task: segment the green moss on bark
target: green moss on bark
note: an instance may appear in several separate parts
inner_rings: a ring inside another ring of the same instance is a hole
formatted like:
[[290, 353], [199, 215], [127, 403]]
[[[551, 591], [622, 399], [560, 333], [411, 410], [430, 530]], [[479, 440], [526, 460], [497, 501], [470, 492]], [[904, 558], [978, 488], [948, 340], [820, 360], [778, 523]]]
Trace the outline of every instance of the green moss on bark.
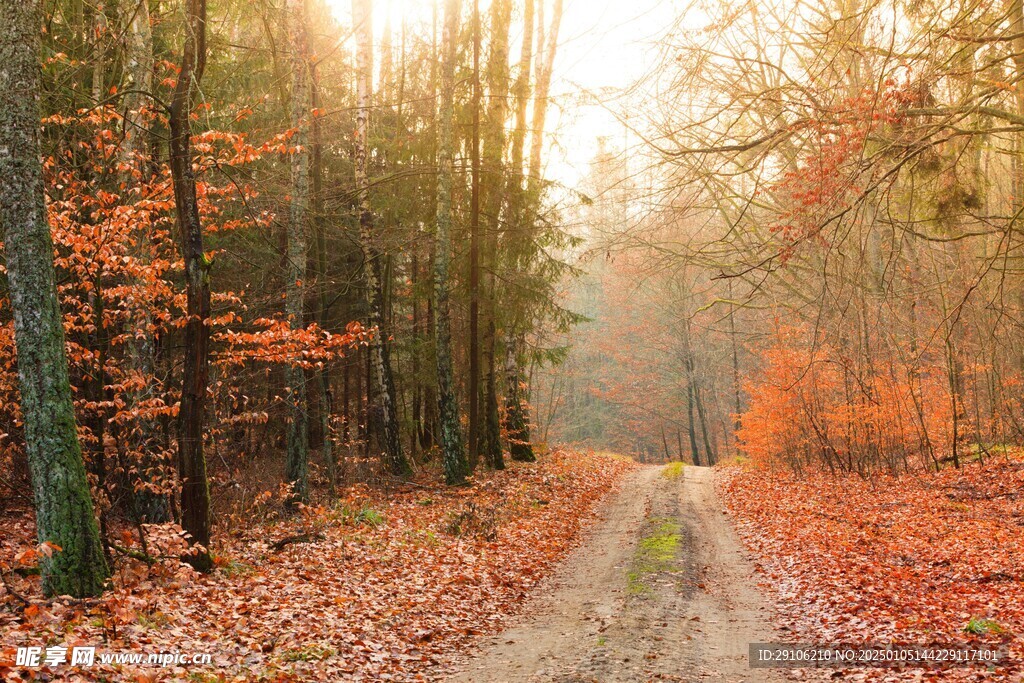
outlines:
[[14, 321], [26, 448], [35, 498], [38, 540], [56, 545], [61, 549], [41, 561], [42, 587], [47, 595], [93, 596], [103, 591], [108, 575], [77, 434], [53, 264], [53, 245], [45, 214], [40, 145], [38, 136], [40, 83], [38, 57], [41, 16], [39, 0], [5, 2], [4, 22], [0, 23], [0, 153], [0, 218]]

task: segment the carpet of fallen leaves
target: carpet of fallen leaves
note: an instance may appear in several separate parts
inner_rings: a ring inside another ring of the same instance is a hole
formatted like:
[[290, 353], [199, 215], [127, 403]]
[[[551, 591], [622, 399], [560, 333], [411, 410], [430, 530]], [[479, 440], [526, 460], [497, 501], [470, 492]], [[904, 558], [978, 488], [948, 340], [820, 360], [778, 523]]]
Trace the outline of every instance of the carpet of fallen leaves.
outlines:
[[[102, 680], [284, 681], [301, 680], [434, 680], [443, 670], [448, 656], [476, 635], [495, 632], [554, 563], [577, 543], [580, 530], [593, 518], [595, 505], [633, 464], [623, 460], [556, 450], [534, 465], [515, 464], [507, 471], [476, 476], [471, 486], [454, 489], [416, 483], [387, 491], [362, 487], [349, 488], [335, 505], [304, 510], [303, 514], [248, 526], [249, 530], [215, 541], [216, 572], [202, 577], [176, 561], [151, 568], [141, 561], [120, 564], [114, 590], [96, 601], [42, 600], [36, 580], [8, 576], [8, 587], [30, 601], [29, 606], [0, 587], [0, 674], [10, 680], [35, 679]], [[111, 665], [19, 669], [14, 666], [17, 646], [77, 646], [97, 646], [97, 652], [211, 653], [213, 665], [197, 668]], [[10, 563], [14, 553], [31, 545], [31, 519], [5, 520], [0, 558]], [[275, 541], [302, 534], [309, 538], [274, 549]]]
[[[818, 643], [985, 643], [1007, 648], [1010, 665], [991, 671], [970, 667], [895, 672], [865, 669], [829, 673], [846, 680], [1021, 680], [1024, 669], [1024, 461], [1014, 458], [900, 477], [877, 475], [867, 479], [814, 474], [797, 477], [790, 473], [734, 466], [721, 469], [717, 480], [721, 494], [746, 546], [754, 552], [758, 567], [776, 597], [781, 627], [792, 634], [791, 642]], [[974, 630], [989, 631], [981, 636], [967, 633], [973, 618]]]

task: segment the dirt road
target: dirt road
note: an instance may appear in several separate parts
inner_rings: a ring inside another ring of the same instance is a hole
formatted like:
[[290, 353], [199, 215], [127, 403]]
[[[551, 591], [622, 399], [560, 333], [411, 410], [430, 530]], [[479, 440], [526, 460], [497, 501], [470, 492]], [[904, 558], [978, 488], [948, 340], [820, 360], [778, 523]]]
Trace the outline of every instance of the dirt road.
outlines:
[[784, 680], [773, 671], [747, 667], [747, 643], [774, 640], [766, 609], [750, 569], [713, 489], [710, 469], [688, 466], [682, 469], [647, 467], [630, 475], [586, 540], [532, 600], [517, 623], [499, 635], [485, 641], [479, 653], [464, 663], [451, 682], [554, 682], [558, 683], [664, 681], [767, 682]]

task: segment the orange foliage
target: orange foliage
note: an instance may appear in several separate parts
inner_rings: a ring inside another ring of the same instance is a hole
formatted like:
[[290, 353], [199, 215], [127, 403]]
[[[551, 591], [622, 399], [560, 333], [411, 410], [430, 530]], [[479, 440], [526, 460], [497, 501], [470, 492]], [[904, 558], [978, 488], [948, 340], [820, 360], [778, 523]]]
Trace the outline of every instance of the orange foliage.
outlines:
[[836, 215], [840, 215], [854, 205], [866, 188], [881, 180], [881, 171], [874, 167], [864, 167], [862, 155], [871, 138], [883, 135], [898, 137], [906, 121], [905, 111], [917, 95], [909, 82], [898, 82], [890, 77], [879, 89], [873, 86], [864, 89], [857, 95], [843, 99], [816, 118], [793, 126], [806, 129], [806, 134], [815, 141], [814, 152], [803, 157], [794, 170], [784, 173], [780, 181], [769, 188], [782, 202], [777, 220], [769, 228], [780, 236], [785, 246], [779, 254], [783, 264], [791, 258], [801, 243], [828, 245], [831, 238], [824, 233]]
[[[121, 115], [113, 107], [98, 107], [70, 115], [54, 115], [43, 120], [48, 136], [60, 141], [44, 161], [48, 197], [47, 214], [53, 236], [57, 277], [76, 409], [87, 460], [116, 456], [113, 473], [131, 474], [147, 456], [165, 464], [171, 462], [173, 444], [156, 435], [177, 412], [178, 393], [174, 367], [160, 360], [163, 347], [173, 346], [185, 321], [185, 295], [176, 233], [173, 190], [169, 168], [139, 154], [126, 159], [123, 144], [126, 132]], [[224, 368], [256, 363], [318, 367], [366, 339], [368, 333], [356, 324], [337, 335], [316, 326], [298, 327], [286, 320], [253, 319], [246, 315], [245, 292], [213, 291], [214, 314], [211, 320], [214, 363]], [[270, 211], [253, 208], [256, 190], [226, 174], [210, 170], [254, 163], [267, 154], [289, 154], [296, 149], [286, 143], [294, 132], [285, 131], [260, 144], [251, 144], [245, 134], [209, 130], [194, 136], [199, 207], [205, 229], [212, 234], [268, 227], [274, 217]], [[0, 458], [11, 463], [20, 451], [20, 417], [12, 323], [0, 324]], [[213, 406], [238, 405], [231, 382], [213, 382]], [[11, 321], [9, 299], [0, 297], [0, 320]], [[266, 415], [246, 398], [248, 415]], [[169, 478], [171, 472], [150, 473], [150, 481]], [[223, 422], [237, 422], [240, 416], [235, 409]], [[152, 120], [159, 116], [150, 109], [138, 114]], [[216, 262], [217, 250], [206, 256]]]
[[869, 364], [855, 362], [850, 353], [820, 339], [803, 328], [783, 327], [777, 332], [774, 343], [760, 354], [761, 368], [746, 379], [743, 387], [749, 398], [748, 410], [742, 414], [738, 447], [759, 465], [782, 464], [800, 468], [820, 464], [834, 471], [867, 471], [882, 467], [894, 470], [937, 465], [957, 452], [961, 458], [969, 444], [976, 439], [980, 427], [991, 433], [1000, 415], [990, 416], [985, 425], [978, 425], [977, 410], [968, 410], [964, 403], [975, 398], [971, 369], [961, 362], [957, 381], [951, 383], [948, 364], [928, 352], [915, 356], [905, 350]]

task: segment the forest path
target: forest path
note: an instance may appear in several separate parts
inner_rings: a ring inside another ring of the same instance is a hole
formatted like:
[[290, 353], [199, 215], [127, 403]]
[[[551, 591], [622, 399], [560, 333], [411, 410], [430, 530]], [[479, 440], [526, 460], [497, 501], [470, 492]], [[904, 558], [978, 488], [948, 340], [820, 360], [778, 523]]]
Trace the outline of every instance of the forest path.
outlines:
[[757, 590], [752, 568], [745, 558], [714, 489], [710, 468], [685, 466], [681, 473], [665, 467], [646, 467], [629, 475], [583, 543], [539, 590], [521, 617], [507, 630], [482, 642], [482, 651], [464, 662], [450, 681], [479, 683], [548, 682], [555, 683], [665, 681], [767, 682], [784, 680], [776, 671], [748, 668], [747, 643], [775, 641], [767, 616], [767, 606]]

